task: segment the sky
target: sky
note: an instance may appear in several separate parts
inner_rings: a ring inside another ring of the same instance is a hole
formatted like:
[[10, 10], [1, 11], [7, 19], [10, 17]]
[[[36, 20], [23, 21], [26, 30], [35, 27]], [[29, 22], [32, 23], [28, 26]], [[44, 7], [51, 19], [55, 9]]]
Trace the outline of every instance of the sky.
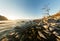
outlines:
[[49, 14], [51, 15], [57, 13], [59, 10], [60, 12], [60, 0], [0, 0], [0, 15], [2, 15], [8, 18], [9, 19], [31, 19], [41, 18], [46, 15], [44, 13], [46, 12], [43, 10], [41, 9], [45, 7], [45, 5], [49, 5], [47, 6], [51, 9], [50, 10]]

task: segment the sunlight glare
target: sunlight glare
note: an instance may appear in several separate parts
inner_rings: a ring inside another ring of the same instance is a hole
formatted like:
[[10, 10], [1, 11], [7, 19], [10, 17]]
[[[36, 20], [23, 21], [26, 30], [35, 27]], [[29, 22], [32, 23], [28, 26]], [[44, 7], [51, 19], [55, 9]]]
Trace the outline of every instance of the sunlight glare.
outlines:
[[7, 18], [10, 20], [16, 20], [18, 18], [14, 16], [8, 16]]

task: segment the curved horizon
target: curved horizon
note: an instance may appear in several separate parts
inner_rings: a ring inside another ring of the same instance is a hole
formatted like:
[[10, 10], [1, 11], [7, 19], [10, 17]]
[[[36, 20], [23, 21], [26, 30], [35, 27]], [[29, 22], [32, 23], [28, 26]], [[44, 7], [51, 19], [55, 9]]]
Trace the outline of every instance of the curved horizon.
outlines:
[[49, 14], [52, 15], [56, 13], [60, 10], [60, 0], [0, 0], [0, 15], [6, 16], [8, 19], [20, 19], [18, 18], [23, 19], [32, 19], [41, 18], [46, 15], [45, 14], [44, 15], [45, 11], [41, 9], [44, 8], [45, 5], [49, 3], [49, 6], [50, 10]]

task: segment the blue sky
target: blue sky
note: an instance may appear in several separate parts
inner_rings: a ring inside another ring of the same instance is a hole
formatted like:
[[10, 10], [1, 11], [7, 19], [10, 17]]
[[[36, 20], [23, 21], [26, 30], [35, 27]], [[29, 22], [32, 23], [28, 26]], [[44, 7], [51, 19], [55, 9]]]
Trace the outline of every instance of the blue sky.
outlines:
[[60, 0], [0, 0], [0, 15], [6, 16], [7, 18], [12, 19], [20, 19], [18, 18], [25, 19], [31, 19], [40, 18], [44, 16], [45, 15], [43, 10], [42, 9], [45, 5], [49, 4], [50, 11], [50, 15], [57, 13], [60, 9]]

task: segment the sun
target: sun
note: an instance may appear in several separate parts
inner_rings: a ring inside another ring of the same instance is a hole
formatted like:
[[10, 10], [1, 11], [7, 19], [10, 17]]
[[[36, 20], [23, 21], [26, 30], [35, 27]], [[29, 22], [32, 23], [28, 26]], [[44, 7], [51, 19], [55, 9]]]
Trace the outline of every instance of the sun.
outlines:
[[10, 20], [14, 20], [19, 19], [17, 17], [13, 16], [8, 16], [7, 18]]

